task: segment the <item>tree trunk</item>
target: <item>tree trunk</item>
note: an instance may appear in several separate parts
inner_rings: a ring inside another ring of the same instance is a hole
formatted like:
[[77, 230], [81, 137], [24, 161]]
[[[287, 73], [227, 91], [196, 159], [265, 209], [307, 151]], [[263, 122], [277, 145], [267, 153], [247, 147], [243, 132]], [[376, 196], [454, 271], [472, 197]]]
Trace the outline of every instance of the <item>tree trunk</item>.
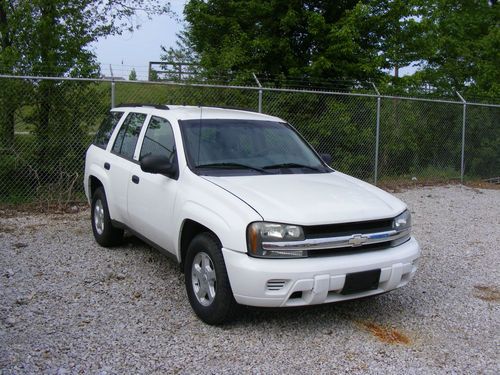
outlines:
[[[41, 25], [44, 25], [40, 30], [38, 43], [40, 50], [40, 66], [42, 75], [48, 73], [55, 72], [57, 66], [54, 49], [55, 45], [53, 30], [56, 22], [56, 9], [53, 1], [48, 0], [43, 2], [40, 9], [41, 15]], [[54, 81], [45, 80], [40, 82], [39, 89], [39, 112], [38, 135], [40, 144], [39, 153], [39, 160], [43, 166], [44, 162], [51, 157], [49, 148], [50, 124], [50, 117], [52, 106]]]
[[0, 119], [1, 129], [1, 140], [2, 140], [1, 144], [2, 148], [8, 149], [12, 147], [14, 143], [14, 138], [15, 112], [15, 108], [11, 107], [5, 107], [1, 109], [0, 115], [2, 118]]
[[[16, 106], [16, 98], [12, 96], [10, 84], [4, 78], [0, 82], [0, 101], [1, 105], [0, 110], [0, 127], [1, 143], [2, 147], [8, 148], [12, 147], [14, 140], [15, 114]], [[1, 52], [5, 53], [12, 45], [12, 41], [10, 36], [7, 12], [8, 7], [5, 0], [0, 0], [0, 28], [1, 40], [0, 38]], [[7, 61], [2, 60], [3, 68], [9, 71], [11, 67], [5, 65]]]

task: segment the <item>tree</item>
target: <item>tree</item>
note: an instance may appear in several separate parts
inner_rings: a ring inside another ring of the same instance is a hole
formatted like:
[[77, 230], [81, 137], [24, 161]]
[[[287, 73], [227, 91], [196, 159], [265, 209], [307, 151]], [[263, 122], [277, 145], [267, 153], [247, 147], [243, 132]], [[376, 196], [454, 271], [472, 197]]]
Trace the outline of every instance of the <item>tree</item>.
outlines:
[[422, 1], [421, 9], [422, 19], [430, 26], [424, 36], [425, 43], [428, 47], [423, 57], [422, 70], [416, 75], [419, 81], [433, 86], [441, 93], [455, 96], [455, 91], [460, 91], [475, 95], [486, 95], [494, 97], [500, 97], [500, 68], [498, 64], [500, 60], [500, 31], [498, 26], [500, 18], [500, 9], [496, 1], [480, 0], [466, 0], [457, 2], [452, 0], [435, 0], [433, 1]]
[[[164, 73], [162, 78], [166, 80], [173, 81], [185, 80], [187, 75], [190, 78], [195, 78], [201, 74], [202, 72], [199, 66], [199, 58], [194, 50], [193, 46], [185, 32], [177, 33], [176, 47], [171, 47], [167, 48], [163, 46], [161, 48], [163, 53], [160, 58], [166, 64], [161, 66], [163, 70], [172, 70], [168, 73]], [[183, 73], [187, 70], [187, 74]]]
[[376, 80], [386, 75], [388, 69], [398, 69], [419, 59], [417, 37], [424, 24], [419, 21], [415, 1], [391, 0], [374, 1], [345, 0], [341, 2], [314, 0], [303, 1], [271, 0], [262, 1], [252, 0], [208, 0], [190, 0], [185, 7], [187, 25], [183, 38], [195, 53], [199, 55], [201, 65], [210, 74], [222, 74], [235, 73], [243, 75], [255, 72], [263, 75], [293, 77], [305, 79]]
[[354, 20], [367, 40], [366, 44], [372, 46], [377, 52], [377, 64], [380, 69], [392, 71], [395, 79], [399, 78], [399, 72], [400, 68], [406, 67], [419, 60], [422, 56], [422, 52], [425, 47], [422, 40], [421, 35], [427, 28], [427, 24], [421, 20], [420, 15], [421, 8], [418, 5], [418, 0], [378, 0], [367, 2], [365, 6], [367, 10]]
[[132, 70], [130, 72], [128, 79], [131, 81], [136, 81], [137, 79], [137, 75], [135, 69], [136, 68], [132, 68]]
[[[124, 0], [119, 2], [112, 0], [29, 0], [0, 0], [0, 71], [5, 73], [39, 75], [97, 77], [100, 70], [90, 45], [101, 37], [120, 33], [138, 27], [140, 13], [150, 16], [157, 13], [169, 12], [169, 4], [159, 0]], [[10, 95], [15, 89], [16, 83], [9, 82], [0, 89], [0, 99], [5, 106], [6, 112], [2, 114], [2, 136], [5, 144], [12, 144], [14, 131], [14, 119], [13, 114], [21, 104], [21, 100]], [[55, 82], [44, 81], [39, 84], [39, 119], [37, 129], [40, 136], [44, 137], [49, 126], [50, 111], [53, 104], [51, 96]]]
[[[0, 73], [5, 74], [11, 74], [19, 69], [21, 52], [17, 49], [15, 45], [19, 35], [21, 35], [26, 21], [24, 15], [28, 7], [28, 2], [15, 6], [7, 0], [0, 0]], [[0, 146], [7, 148], [11, 147], [14, 141], [14, 129], [15, 113], [22, 103], [25, 96], [18, 93], [25, 93], [26, 85], [22, 81], [2, 80], [0, 87], [0, 102], [3, 114], [0, 117]]]
[[157, 71], [153, 69], [151, 69], [149, 73], [149, 75], [148, 80], [151, 81], [158, 81], [159, 79]]
[[[390, 84], [390, 88], [407, 84], [422, 92], [422, 85], [436, 89], [438, 93], [451, 94], [458, 90], [499, 97], [500, 83], [500, 48], [499, 10], [497, 0], [357, 0], [333, 1], [311, 0], [189, 0], [185, 7], [186, 28], [180, 43], [196, 56], [207, 75], [224, 75], [249, 76], [254, 72], [272, 77], [289, 77], [310, 80], [338, 80], [377, 81]], [[419, 67], [414, 77], [400, 78], [399, 69], [408, 66]], [[183, 49], [177, 48], [169, 51], [171, 56]]]
[[[220, 0], [191, 0], [186, 4], [185, 11], [187, 26], [185, 35], [194, 50], [200, 57], [200, 63], [209, 74], [224, 75], [231, 73], [246, 75], [256, 72], [272, 76], [280, 75], [301, 77], [328, 76], [332, 78], [364, 78], [374, 73], [356, 70], [356, 76], [352, 76], [352, 68], [347, 72], [344, 68], [348, 62], [352, 65], [365, 61], [365, 55], [373, 52], [369, 51], [363, 55], [358, 55], [359, 49], [353, 49], [351, 45], [346, 45], [343, 55], [334, 62], [325, 60], [325, 56], [336, 36], [331, 27], [345, 16], [346, 11], [351, 10], [356, 6], [358, 0], [349, 0], [341, 2], [275, 0], [277, 1], [237, 0], [226, 1]], [[356, 30], [347, 30], [343, 36], [343, 41], [351, 39]]]
[[[148, 16], [169, 11], [169, 4], [160, 0], [0, 0], [0, 71], [8, 73], [48, 76], [99, 77], [99, 67], [90, 45], [101, 37], [121, 33], [138, 27], [140, 14]], [[14, 138], [15, 119], [27, 112], [30, 116], [23, 121], [33, 129], [35, 137], [30, 137], [30, 153], [22, 158], [29, 158], [30, 165], [37, 170], [39, 180], [50, 183], [66, 172], [65, 168], [82, 162], [83, 151], [87, 143], [88, 124], [98, 119], [100, 109], [92, 99], [96, 97], [98, 85], [48, 80], [32, 81], [3, 80], [0, 89], [0, 108], [1, 142], [5, 152], [0, 155], [0, 165], [17, 153], [16, 141], [22, 141]], [[27, 91], [19, 85], [29, 86], [29, 95], [21, 95]], [[15, 175], [5, 175], [0, 177], [17, 179]], [[25, 186], [33, 181], [21, 181]]]
[[169, 4], [158, 0], [124, 0], [119, 2], [112, 0], [35, 0], [31, 1], [23, 0], [10, 1], [0, 0], [0, 60], [4, 71], [8, 69], [30, 74], [37, 74], [93, 76], [97, 69], [93, 53], [88, 47], [99, 38], [135, 29], [139, 24], [138, 14], [142, 13], [149, 17], [153, 14], [169, 12]]

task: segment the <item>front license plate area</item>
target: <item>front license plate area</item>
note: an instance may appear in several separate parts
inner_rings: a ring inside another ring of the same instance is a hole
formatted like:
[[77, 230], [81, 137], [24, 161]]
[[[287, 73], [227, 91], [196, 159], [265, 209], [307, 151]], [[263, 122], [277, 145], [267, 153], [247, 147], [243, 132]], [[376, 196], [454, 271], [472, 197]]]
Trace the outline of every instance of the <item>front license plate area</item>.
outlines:
[[345, 283], [343, 288], [341, 294], [345, 295], [363, 292], [377, 289], [379, 284], [380, 276], [381, 272], [380, 268], [375, 270], [372, 270], [354, 273], [350, 273], [346, 275]]

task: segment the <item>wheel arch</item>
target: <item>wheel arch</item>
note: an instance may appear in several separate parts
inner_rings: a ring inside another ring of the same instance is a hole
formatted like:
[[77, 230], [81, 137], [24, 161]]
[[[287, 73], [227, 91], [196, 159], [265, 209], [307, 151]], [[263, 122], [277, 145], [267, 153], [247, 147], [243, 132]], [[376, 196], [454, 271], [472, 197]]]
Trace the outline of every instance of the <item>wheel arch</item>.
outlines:
[[110, 194], [110, 183], [109, 178], [106, 174], [103, 169], [99, 168], [95, 165], [92, 165], [88, 172], [85, 185], [86, 189], [87, 196], [90, 204], [91, 204], [93, 195], [96, 190], [100, 187], [102, 187], [106, 196], [107, 200], [108, 207], [111, 219], [115, 219], [115, 208], [112, 200]]
[[104, 185], [101, 180], [97, 177], [93, 175], [90, 175], [89, 178], [88, 184], [90, 196], [91, 199], [93, 195], [96, 190], [100, 187], [102, 187], [105, 191]]
[[185, 219], [182, 224], [181, 231], [179, 238], [179, 251], [180, 267], [182, 272], [184, 269], [184, 263], [188, 247], [192, 240], [199, 234], [207, 232], [212, 234], [216, 238], [219, 243], [219, 246], [222, 246], [221, 240], [217, 234], [211, 229], [195, 220], [191, 219]]

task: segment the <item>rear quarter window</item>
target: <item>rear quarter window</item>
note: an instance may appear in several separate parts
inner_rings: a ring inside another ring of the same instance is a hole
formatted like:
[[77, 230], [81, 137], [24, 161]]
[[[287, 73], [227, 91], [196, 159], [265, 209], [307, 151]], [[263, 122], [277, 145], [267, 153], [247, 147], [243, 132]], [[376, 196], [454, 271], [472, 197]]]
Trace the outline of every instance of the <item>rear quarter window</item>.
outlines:
[[123, 112], [110, 112], [105, 118], [101, 124], [97, 132], [93, 143], [94, 145], [104, 149], [106, 148], [108, 143], [115, 128], [119, 122], [123, 115]]

